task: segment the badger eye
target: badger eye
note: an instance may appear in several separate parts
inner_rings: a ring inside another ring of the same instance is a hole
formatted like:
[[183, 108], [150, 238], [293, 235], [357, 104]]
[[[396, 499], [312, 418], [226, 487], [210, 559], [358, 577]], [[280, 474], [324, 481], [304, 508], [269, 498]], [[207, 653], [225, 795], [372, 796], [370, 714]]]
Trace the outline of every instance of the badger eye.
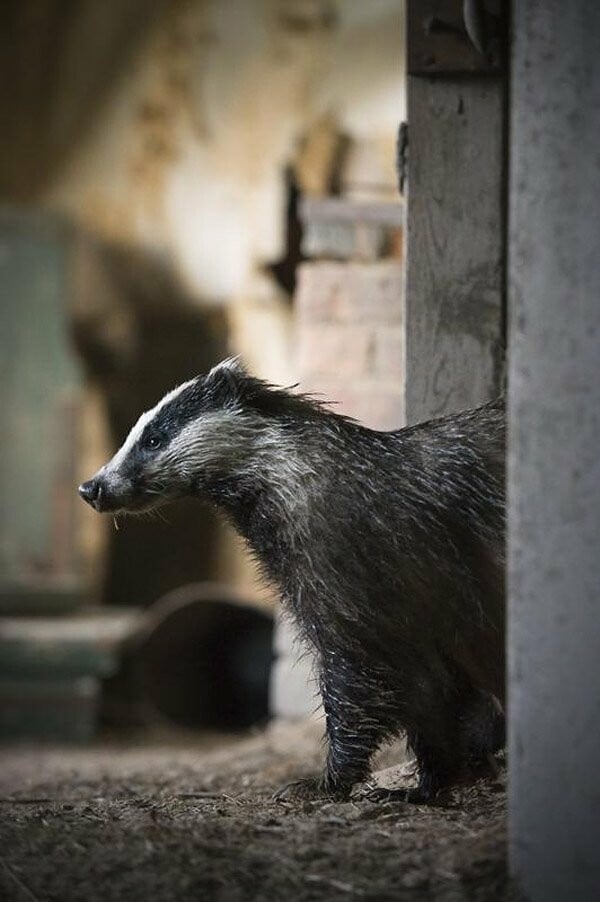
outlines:
[[148, 436], [144, 443], [145, 447], [150, 450], [155, 450], [159, 448], [162, 444], [162, 440], [160, 436], [156, 434]]

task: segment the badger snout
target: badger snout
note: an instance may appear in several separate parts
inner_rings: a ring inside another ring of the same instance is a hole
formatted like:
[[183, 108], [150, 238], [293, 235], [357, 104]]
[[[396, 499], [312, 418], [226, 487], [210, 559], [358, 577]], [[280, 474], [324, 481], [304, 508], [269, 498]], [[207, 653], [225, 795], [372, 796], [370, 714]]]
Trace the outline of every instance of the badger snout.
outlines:
[[81, 484], [78, 489], [80, 497], [89, 504], [97, 511], [101, 511], [107, 500], [107, 489], [104, 481], [100, 476], [96, 476], [91, 479]]
[[79, 486], [78, 491], [81, 498], [98, 512], [115, 512], [123, 507], [126, 496], [122, 485], [112, 480], [101, 470], [93, 477]]
[[126, 478], [109, 467], [105, 466], [89, 480], [81, 484], [78, 488], [78, 492], [81, 498], [99, 513], [128, 513], [139, 512], [152, 506], [151, 502], [156, 503], [156, 494], [145, 492], [143, 480]]

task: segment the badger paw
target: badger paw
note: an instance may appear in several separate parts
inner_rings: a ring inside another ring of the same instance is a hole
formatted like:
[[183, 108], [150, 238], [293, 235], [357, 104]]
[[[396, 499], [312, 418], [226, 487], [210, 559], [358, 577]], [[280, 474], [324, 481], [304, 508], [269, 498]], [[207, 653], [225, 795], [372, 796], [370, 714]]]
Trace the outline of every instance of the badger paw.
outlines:
[[310, 777], [286, 784], [274, 794], [273, 798], [277, 801], [305, 801], [331, 799], [335, 799], [340, 800], [348, 797], [349, 791], [338, 788], [332, 788], [324, 777]]

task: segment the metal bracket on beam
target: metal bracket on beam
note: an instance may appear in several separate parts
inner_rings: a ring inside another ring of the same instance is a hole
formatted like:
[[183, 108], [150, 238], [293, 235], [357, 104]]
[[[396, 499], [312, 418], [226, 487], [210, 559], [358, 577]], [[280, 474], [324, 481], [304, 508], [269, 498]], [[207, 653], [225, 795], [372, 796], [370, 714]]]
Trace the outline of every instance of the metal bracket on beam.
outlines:
[[506, 3], [501, 0], [409, 0], [407, 7], [407, 30], [408, 74], [417, 76], [455, 74], [497, 74], [502, 70], [504, 63], [506, 24]]

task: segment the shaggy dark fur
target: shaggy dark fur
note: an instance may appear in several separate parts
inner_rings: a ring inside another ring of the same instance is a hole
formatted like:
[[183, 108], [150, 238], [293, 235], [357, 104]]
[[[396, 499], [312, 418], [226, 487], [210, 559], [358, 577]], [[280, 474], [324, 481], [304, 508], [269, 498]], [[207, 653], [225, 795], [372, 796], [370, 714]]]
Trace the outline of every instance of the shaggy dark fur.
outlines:
[[[206, 495], [228, 514], [280, 591], [284, 602], [316, 656], [328, 741], [327, 769], [320, 783], [299, 783], [294, 793], [320, 791], [342, 797], [368, 776], [371, 754], [385, 740], [405, 730], [418, 764], [419, 788], [410, 797], [418, 801], [432, 798], [439, 789], [455, 782], [502, 744], [504, 681], [504, 405], [500, 399], [477, 409], [392, 432], [376, 433], [307, 399], [267, 385], [231, 365], [200, 378], [157, 413], [155, 426], [163, 434], [168, 424], [198, 421], [204, 439], [212, 427], [206, 414], [221, 409], [226, 423], [231, 418], [230, 441], [244, 447], [233, 455], [236, 465], [198, 460], [197, 472], [175, 493]], [[133, 460], [138, 468], [138, 494], [144, 493], [143, 440], [142, 453], [134, 443], [121, 467]], [[107, 509], [123, 507], [118, 492]], [[160, 501], [154, 481], [152, 504]], [[168, 489], [169, 472], [160, 472]]]

